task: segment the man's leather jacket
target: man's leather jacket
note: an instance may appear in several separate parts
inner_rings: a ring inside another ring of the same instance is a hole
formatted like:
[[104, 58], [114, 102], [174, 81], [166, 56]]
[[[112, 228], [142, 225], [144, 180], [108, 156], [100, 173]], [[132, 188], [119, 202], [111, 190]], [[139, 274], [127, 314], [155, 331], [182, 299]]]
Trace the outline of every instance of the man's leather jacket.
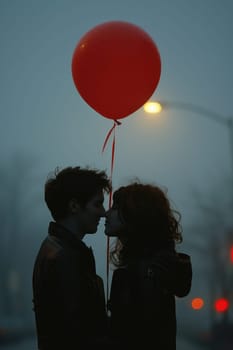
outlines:
[[33, 272], [33, 298], [37, 332], [38, 346], [39, 350], [56, 349], [86, 349], [94, 347], [101, 337], [106, 334], [107, 318], [105, 308], [105, 303], [103, 283], [102, 279], [96, 274], [95, 265], [95, 261], [91, 249], [86, 246], [82, 241], [77, 239], [72, 233], [56, 223], [51, 222], [49, 226], [49, 234], [42, 244], [36, 259]]

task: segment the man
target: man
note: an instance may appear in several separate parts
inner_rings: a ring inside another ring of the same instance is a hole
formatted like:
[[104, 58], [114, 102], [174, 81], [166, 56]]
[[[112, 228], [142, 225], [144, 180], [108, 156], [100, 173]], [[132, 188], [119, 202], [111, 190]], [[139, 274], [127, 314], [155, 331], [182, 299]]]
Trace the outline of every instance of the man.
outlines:
[[33, 297], [36, 325], [38, 346], [39, 350], [64, 349], [90, 349], [101, 343], [106, 333], [107, 317], [105, 307], [104, 289], [102, 280], [95, 272], [95, 260], [91, 250], [82, 240], [86, 234], [92, 234], [96, 233], [100, 218], [105, 216], [104, 201], [104, 193], [111, 191], [111, 184], [105, 172], [87, 168], [75, 167], [67, 167], [59, 172], [55, 171], [54, 176], [48, 179], [45, 185], [45, 201], [54, 221], [49, 223], [48, 234], [41, 246], [36, 259], [33, 272]]

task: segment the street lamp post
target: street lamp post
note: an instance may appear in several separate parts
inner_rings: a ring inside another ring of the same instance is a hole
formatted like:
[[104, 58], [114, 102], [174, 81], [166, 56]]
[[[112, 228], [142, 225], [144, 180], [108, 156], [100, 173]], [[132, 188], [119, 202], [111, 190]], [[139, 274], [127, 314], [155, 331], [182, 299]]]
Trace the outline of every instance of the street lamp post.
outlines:
[[149, 113], [159, 113], [163, 109], [169, 108], [183, 110], [190, 111], [199, 115], [205, 118], [207, 118], [227, 128], [229, 134], [230, 150], [232, 166], [232, 173], [233, 171], [233, 117], [227, 117], [205, 108], [201, 106], [195, 104], [177, 101], [160, 101], [158, 102], [147, 102], [144, 106], [145, 111]]
[[[232, 170], [232, 176], [233, 174], [233, 117], [227, 116], [222, 115], [210, 110], [203, 107], [195, 104], [177, 101], [162, 101], [156, 102], [148, 101], [144, 106], [144, 110], [148, 113], [160, 113], [164, 109], [172, 109], [185, 110], [199, 115], [202, 117], [207, 118], [227, 128], [229, 135], [229, 140]], [[223, 292], [228, 298], [228, 294], [230, 286], [226, 286], [224, 279], [223, 288]], [[225, 312], [223, 320], [227, 321], [228, 313], [229, 312]], [[231, 253], [232, 262], [233, 260], [233, 252], [233, 247]], [[211, 293], [213, 293], [213, 286], [211, 286]], [[214, 295], [212, 295], [212, 300], [214, 299]], [[222, 277], [225, 278], [225, 275]]]

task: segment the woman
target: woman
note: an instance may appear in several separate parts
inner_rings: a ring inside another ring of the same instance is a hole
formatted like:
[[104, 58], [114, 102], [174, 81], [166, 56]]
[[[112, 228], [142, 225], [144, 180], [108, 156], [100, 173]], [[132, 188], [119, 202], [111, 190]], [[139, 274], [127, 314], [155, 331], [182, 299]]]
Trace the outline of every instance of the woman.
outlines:
[[116, 268], [113, 273], [110, 295], [109, 308], [111, 313], [110, 320], [110, 333], [118, 348], [125, 349], [141, 348], [146, 349], [172, 350], [176, 349], [176, 320], [175, 297], [185, 297], [189, 292], [191, 287], [192, 273], [191, 261], [189, 255], [176, 252], [175, 245], [182, 242], [182, 232], [180, 222], [180, 214], [172, 209], [166, 194], [159, 187], [149, 184], [135, 183], [119, 188], [113, 195], [113, 205], [106, 215], [105, 235], [116, 237], [116, 242], [111, 252], [111, 262]]

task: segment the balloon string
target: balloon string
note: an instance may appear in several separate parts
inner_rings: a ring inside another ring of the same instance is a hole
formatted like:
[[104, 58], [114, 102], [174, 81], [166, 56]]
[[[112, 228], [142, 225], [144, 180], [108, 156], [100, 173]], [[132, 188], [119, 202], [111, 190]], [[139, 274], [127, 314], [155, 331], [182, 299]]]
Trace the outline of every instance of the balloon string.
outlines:
[[115, 129], [117, 125], [121, 125], [121, 124], [118, 120], [114, 120], [114, 124], [110, 130], [109, 131], [105, 139], [102, 149], [102, 153], [103, 153], [105, 149], [109, 139], [113, 131], [115, 131]]
[[[116, 126], [122, 125], [121, 124], [118, 120], [114, 120], [114, 124], [110, 130], [109, 131], [105, 139], [102, 149], [102, 153], [103, 153], [105, 149], [111, 135], [113, 133], [112, 147], [111, 154], [111, 161], [110, 180], [112, 184], [113, 171], [114, 167], [115, 153], [115, 142], [116, 144], [115, 130]], [[111, 238], [107, 237], [107, 253], [106, 270], [107, 278], [106, 295], [107, 307], [107, 311], [110, 311], [108, 310], [109, 292], [109, 266], [110, 246], [110, 239]], [[111, 207], [112, 201], [112, 190], [110, 190], [109, 195], [109, 208]]]

